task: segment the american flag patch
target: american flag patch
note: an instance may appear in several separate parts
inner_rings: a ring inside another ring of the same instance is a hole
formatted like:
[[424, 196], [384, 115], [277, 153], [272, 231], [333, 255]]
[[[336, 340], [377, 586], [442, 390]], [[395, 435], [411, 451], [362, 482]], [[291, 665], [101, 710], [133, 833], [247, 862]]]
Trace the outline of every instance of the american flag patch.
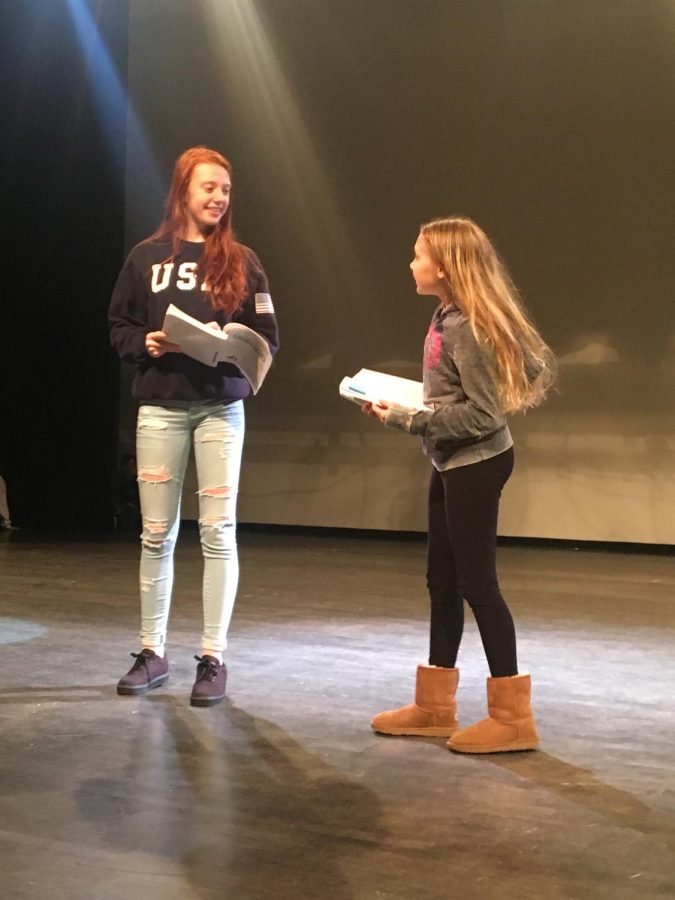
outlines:
[[255, 310], [256, 314], [274, 314], [274, 308], [270, 294], [266, 293], [255, 293]]

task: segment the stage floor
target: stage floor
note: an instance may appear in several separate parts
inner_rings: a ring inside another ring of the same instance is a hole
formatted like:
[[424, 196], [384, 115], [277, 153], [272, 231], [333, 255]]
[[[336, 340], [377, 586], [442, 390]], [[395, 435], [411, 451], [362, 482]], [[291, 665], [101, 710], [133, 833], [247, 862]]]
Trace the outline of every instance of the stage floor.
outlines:
[[[441, 739], [377, 737], [368, 727], [371, 714], [412, 700], [415, 665], [425, 661], [428, 640], [422, 540], [245, 530], [240, 531], [241, 581], [228, 652], [229, 698], [211, 709], [192, 709], [188, 701], [199, 644], [201, 559], [194, 531], [186, 530], [177, 549], [177, 573], [168, 651], [172, 666], [170, 683], [141, 698], [119, 697], [114, 686], [137, 647], [137, 541], [48, 541], [17, 532], [0, 539], [0, 638], [2, 658], [0, 774], [0, 864], [4, 897], [65, 900], [211, 900], [315, 900], [517, 900], [561, 898], [662, 898], [675, 896], [675, 561], [672, 557], [503, 546], [499, 552], [501, 582], [518, 627], [521, 670], [533, 672], [533, 702], [544, 744], [539, 752], [479, 757], [453, 755]], [[460, 657], [460, 720], [465, 724], [484, 716], [486, 665], [470, 614]]]

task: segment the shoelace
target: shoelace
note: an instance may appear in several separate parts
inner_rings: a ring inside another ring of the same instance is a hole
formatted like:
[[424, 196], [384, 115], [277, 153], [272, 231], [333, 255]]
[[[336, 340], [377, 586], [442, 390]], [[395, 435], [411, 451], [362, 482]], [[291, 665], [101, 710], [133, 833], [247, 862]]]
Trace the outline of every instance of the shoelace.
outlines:
[[129, 654], [136, 659], [132, 667], [132, 671], [136, 671], [143, 666], [147, 664], [148, 654], [145, 650], [140, 651], [142, 652], [136, 653], [133, 652]]
[[197, 680], [206, 680], [213, 681], [218, 673], [219, 664], [216, 661], [195, 655], [194, 658], [198, 661], [197, 674]]

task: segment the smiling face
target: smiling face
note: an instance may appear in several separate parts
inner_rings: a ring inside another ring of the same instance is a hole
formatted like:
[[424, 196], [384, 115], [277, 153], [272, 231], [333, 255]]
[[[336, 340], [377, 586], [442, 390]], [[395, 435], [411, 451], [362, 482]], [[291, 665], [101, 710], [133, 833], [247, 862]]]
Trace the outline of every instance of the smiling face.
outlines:
[[443, 271], [431, 255], [427, 244], [420, 233], [414, 246], [414, 256], [410, 266], [416, 285], [417, 293], [421, 295], [431, 295], [439, 297], [443, 300], [447, 299], [447, 291]]
[[186, 240], [202, 240], [219, 222], [227, 210], [230, 203], [231, 181], [229, 172], [221, 166], [209, 163], [200, 163], [195, 166], [186, 192], [184, 208], [186, 221]]

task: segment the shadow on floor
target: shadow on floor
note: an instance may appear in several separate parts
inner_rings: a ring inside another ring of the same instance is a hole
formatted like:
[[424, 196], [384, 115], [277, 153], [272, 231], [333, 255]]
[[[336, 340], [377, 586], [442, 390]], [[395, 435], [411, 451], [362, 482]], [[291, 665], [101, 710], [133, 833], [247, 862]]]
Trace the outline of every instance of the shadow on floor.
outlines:
[[619, 827], [632, 829], [645, 835], [661, 839], [671, 850], [675, 850], [675, 817], [654, 810], [627, 791], [608, 785], [596, 777], [590, 770], [573, 765], [540, 750], [532, 753], [519, 753], [486, 755], [481, 757], [494, 765], [526, 780], [533, 785], [554, 793], [568, 801], [611, 820]]
[[226, 701], [224, 706], [196, 713], [167, 695], [155, 697], [141, 712], [142, 726], [138, 729], [125, 766], [116, 778], [89, 778], [78, 785], [75, 798], [80, 815], [100, 832], [98, 837], [119, 850], [141, 851], [176, 862], [197, 897], [269, 897], [272, 884], [274, 899], [329, 896], [334, 900], [352, 900], [356, 896], [341, 869], [341, 860], [348, 855], [351, 863], [362, 851], [385, 840], [379, 799], [367, 788], [325, 763], [317, 754], [306, 751], [276, 724], [250, 715]]

